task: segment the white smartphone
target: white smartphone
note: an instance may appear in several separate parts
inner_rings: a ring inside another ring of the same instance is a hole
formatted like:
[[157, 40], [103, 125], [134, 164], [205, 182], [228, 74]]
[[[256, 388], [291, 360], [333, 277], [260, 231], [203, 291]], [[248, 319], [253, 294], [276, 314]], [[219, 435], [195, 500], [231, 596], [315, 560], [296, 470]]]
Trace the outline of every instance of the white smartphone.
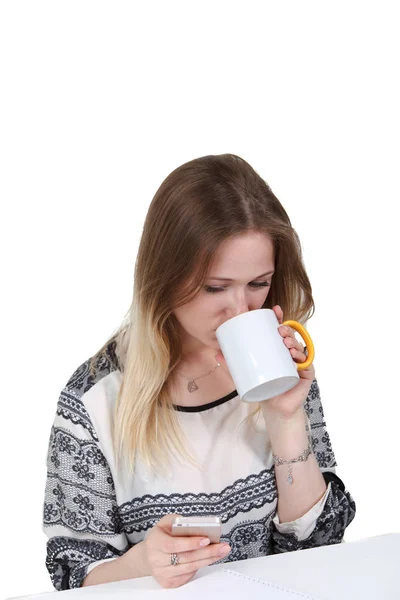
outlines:
[[222, 526], [221, 521], [219, 517], [207, 516], [209, 517], [176, 517], [172, 524], [172, 536], [201, 536], [208, 537], [211, 543], [219, 543], [221, 534]]

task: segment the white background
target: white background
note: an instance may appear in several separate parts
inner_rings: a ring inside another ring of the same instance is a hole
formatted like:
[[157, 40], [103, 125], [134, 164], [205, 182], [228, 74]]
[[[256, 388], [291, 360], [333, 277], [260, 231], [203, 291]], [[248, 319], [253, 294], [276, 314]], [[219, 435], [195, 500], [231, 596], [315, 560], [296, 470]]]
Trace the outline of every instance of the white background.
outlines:
[[2, 386], [1, 453], [1, 596], [15, 596], [53, 589], [44, 566], [46, 541], [41, 526], [47, 444], [59, 392], [74, 370], [98, 349], [119, 324], [130, 305], [134, 262], [146, 210], [158, 186], [171, 170], [190, 159], [207, 154], [230, 152], [241, 155], [265, 178], [283, 204], [301, 238], [305, 262], [313, 287], [317, 311], [308, 326], [316, 347], [316, 369], [339, 474], [357, 502], [357, 515], [344, 537], [348, 541], [400, 530], [398, 486], [399, 371], [398, 228], [399, 180], [399, 22], [395, 15], [396, 2], [221, 2], [117, 2], [59, 1], [2, 2], [0, 15], [1, 101]]

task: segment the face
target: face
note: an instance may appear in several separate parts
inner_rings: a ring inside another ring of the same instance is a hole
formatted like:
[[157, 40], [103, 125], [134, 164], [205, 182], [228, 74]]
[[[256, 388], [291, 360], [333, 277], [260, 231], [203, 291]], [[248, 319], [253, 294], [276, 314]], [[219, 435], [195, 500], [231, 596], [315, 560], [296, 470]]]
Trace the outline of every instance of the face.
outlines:
[[221, 244], [208, 271], [204, 287], [191, 301], [173, 311], [180, 325], [183, 353], [200, 353], [204, 350], [211, 348], [216, 350], [220, 349], [215, 333], [216, 329], [227, 320], [241, 313], [261, 308], [267, 297], [274, 269], [274, 252], [272, 240], [265, 234], [256, 232], [248, 232], [231, 238]]

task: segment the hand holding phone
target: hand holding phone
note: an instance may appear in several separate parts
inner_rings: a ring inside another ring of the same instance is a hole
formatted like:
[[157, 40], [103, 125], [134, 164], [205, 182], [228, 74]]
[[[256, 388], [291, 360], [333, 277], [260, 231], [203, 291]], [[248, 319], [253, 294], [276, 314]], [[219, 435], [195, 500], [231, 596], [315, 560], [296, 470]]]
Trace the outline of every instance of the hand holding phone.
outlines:
[[172, 523], [172, 536], [201, 536], [208, 537], [211, 543], [219, 543], [220, 541], [222, 526], [221, 521], [219, 517], [208, 516], [206, 517], [175, 517]]
[[143, 542], [128, 550], [120, 559], [126, 564], [130, 564], [130, 554], [134, 553], [136, 563], [138, 548], [142, 558], [142, 564], [146, 566], [147, 572], [142, 574], [151, 575], [164, 587], [169, 588], [178, 587], [188, 582], [199, 569], [219, 561], [228, 555], [231, 549], [227, 543], [218, 543], [221, 533], [221, 522], [217, 517], [186, 518], [176, 514], [170, 514], [165, 516], [155, 525], [150, 529]]

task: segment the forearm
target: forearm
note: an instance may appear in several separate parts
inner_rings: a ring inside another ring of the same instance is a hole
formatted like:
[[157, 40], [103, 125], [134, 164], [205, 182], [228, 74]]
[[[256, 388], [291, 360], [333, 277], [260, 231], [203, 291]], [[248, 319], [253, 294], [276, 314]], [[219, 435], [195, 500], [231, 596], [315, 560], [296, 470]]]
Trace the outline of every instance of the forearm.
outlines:
[[[326, 484], [315, 457], [312, 452], [306, 461], [293, 463], [292, 468], [293, 483], [289, 484], [287, 480], [288, 472], [288, 465], [275, 466], [275, 470], [278, 493], [278, 501], [277, 510], [279, 519], [281, 523], [293, 521], [307, 513], [321, 498], [326, 490]], [[285, 419], [268, 409], [268, 403], [265, 402], [262, 408], [273, 453], [285, 460], [298, 457], [308, 446], [308, 437], [306, 429], [305, 413], [303, 409], [299, 410], [291, 419]]]
[[146, 576], [150, 575], [149, 568], [143, 552], [143, 541], [134, 546], [122, 556], [116, 559], [97, 566], [86, 576], [82, 584], [82, 587], [118, 581]]

